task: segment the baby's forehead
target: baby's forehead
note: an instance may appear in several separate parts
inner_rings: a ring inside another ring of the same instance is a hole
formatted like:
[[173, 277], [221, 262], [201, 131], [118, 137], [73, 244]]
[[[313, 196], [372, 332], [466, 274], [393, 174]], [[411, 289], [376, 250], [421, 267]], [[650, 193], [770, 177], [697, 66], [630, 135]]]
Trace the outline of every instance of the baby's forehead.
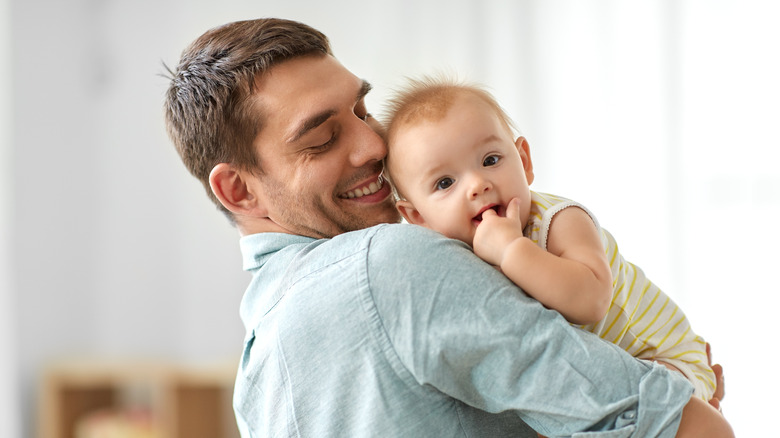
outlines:
[[410, 103], [409, 113], [416, 113], [423, 118], [427, 117], [430, 120], [435, 121], [438, 119], [444, 118], [451, 109], [459, 105], [473, 105], [477, 102], [488, 103], [477, 93], [471, 89], [451, 86], [438, 91], [425, 94], [421, 96], [417, 102]]
[[474, 105], [479, 102], [483, 103], [485, 111], [490, 111], [490, 104], [483, 99], [479, 94], [469, 89], [452, 86], [437, 90], [428, 90], [411, 97], [396, 113], [390, 122], [389, 133], [396, 133], [401, 130], [410, 129], [423, 124], [437, 123], [443, 121], [451, 110], [459, 105]]

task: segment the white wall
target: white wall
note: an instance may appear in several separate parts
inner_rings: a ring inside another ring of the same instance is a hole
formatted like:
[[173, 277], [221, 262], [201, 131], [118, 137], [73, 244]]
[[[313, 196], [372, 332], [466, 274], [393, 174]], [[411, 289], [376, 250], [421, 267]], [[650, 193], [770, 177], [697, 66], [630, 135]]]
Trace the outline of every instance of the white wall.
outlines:
[[[13, 178], [12, 153], [12, 104], [11, 69], [9, 63], [3, 62], [0, 66], [0, 353], [0, 417], [0, 436], [9, 437], [20, 436], [20, 413], [18, 401], [17, 369], [18, 363], [15, 355], [17, 340], [15, 302], [16, 297], [12, 266], [13, 253], [11, 242], [12, 231], [11, 214], [13, 206], [12, 190]], [[11, 59], [10, 1], [0, 0], [0, 59]]]
[[780, 240], [771, 220], [780, 208], [777, 129], [780, 73], [776, 53], [778, 9], [774, 2], [757, 0], [617, 1], [536, 0], [518, 1], [336, 1], [178, 0], [95, 1], [11, 0], [11, 72], [0, 71], [0, 92], [15, 91], [11, 108], [0, 107], [0, 146], [13, 137], [13, 148], [0, 148], [0, 179], [0, 206], [0, 236], [11, 241], [12, 253], [0, 259], [1, 320], [10, 325], [11, 361], [0, 359], [2, 369], [19, 370], [26, 437], [32, 430], [37, 375], [47, 362], [63, 356], [159, 357], [198, 361], [235, 357], [243, 335], [236, 309], [247, 278], [240, 270], [236, 233], [208, 202], [198, 183], [185, 172], [163, 131], [161, 108], [166, 83], [160, 61], [175, 65], [182, 48], [208, 28], [231, 20], [278, 15], [306, 22], [329, 34], [337, 55], [346, 66], [376, 85], [368, 103], [377, 111], [390, 88], [405, 76], [447, 70], [489, 85], [530, 140], [537, 173], [535, 188], [567, 195], [588, 204], [618, 238], [624, 252], [681, 303], [699, 332], [714, 344], [716, 358], [725, 365], [729, 384], [724, 407], [739, 436], [754, 436], [769, 428], [768, 404], [756, 402], [780, 388], [753, 368], [776, 358], [756, 342], [754, 333], [770, 333], [778, 288], [768, 277], [777, 258], [770, 251]]
[[[64, 357], [102, 357], [210, 361], [237, 358], [243, 337], [237, 306], [248, 277], [241, 270], [236, 233], [203, 195], [201, 186], [185, 172], [165, 134], [162, 122], [162, 104], [166, 81], [161, 77], [163, 60], [173, 61], [184, 46], [184, 39], [169, 39], [177, 21], [162, 1], [119, 2], [15, 0], [12, 19], [14, 105], [13, 206], [9, 211], [14, 225], [12, 270], [16, 275], [15, 304], [18, 368], [21, 375], [25, 436], [32, 436], [38, 378], [45, 364]], [[168, 8], [188, 8], [187, 2], [167, 3]], [[185, 38], [195, 37], [193, 29]]]

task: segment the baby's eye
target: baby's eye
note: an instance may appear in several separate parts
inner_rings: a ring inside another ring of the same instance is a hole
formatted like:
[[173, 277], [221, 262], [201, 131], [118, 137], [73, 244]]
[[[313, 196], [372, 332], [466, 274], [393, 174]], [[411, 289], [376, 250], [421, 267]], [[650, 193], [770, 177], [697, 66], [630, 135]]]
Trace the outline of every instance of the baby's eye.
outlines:
[[496, 165], [500, 159], [501, 158], [497, 155], [490, 155], [483, 160], [483, 165], [484, 167], [488, 167]]
[[455, 181], [451, 178], [449, 177], [445, 177], [439, 180], [438, 180], [435, 186], [437, 190], [444, 190], [450, 187], [454, 182]]

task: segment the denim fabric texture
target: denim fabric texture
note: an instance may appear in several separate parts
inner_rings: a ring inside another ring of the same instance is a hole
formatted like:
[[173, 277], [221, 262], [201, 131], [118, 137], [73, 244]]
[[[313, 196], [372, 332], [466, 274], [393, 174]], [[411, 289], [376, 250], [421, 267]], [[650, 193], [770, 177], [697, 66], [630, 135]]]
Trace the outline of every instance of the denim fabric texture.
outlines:
[[247, 331], [234, 394], [234, 407], [242, 437], [536, 437], [534, 429], [545, 436], [608, 437], [674, 437], [683, 409], [693, 390], [687, 380], [661, 366], [635, 359], [618, 347], [571, 326], [560, 315], [539, 305], [493, 268], [476, 257], [466, 245], [417, 226], [393, 223], [319, 240], [293, 235], [265, 233], [243, 237], [240, 242], [245, 269], [254, 274], [239, 310]]

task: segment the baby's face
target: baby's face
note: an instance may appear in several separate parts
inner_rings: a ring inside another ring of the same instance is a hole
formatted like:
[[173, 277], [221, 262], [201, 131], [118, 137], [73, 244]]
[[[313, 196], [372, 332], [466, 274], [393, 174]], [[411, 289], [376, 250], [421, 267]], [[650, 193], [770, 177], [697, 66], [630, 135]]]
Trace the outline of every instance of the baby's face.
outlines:
[[398, 207], [410, 223], [422, 225], [471, 245], [483, 211], [494, 208], [500, 216], [506, 216], [506, 206], [512, 198], [519, 198], [523, 225], [527, 222], [530, 209], [529, 179], [531, 168], [525, 169], [523, 157], [530, 162], [526, 151], [516, 146], [511, 134], [488, 104], [474, 96], [466, 95], [457, 98], [443, 119], [436, 121], [426, 121], [397, 129], [390, 140], [388, 162], [390, 175], [407, 202], [399, 201]]

